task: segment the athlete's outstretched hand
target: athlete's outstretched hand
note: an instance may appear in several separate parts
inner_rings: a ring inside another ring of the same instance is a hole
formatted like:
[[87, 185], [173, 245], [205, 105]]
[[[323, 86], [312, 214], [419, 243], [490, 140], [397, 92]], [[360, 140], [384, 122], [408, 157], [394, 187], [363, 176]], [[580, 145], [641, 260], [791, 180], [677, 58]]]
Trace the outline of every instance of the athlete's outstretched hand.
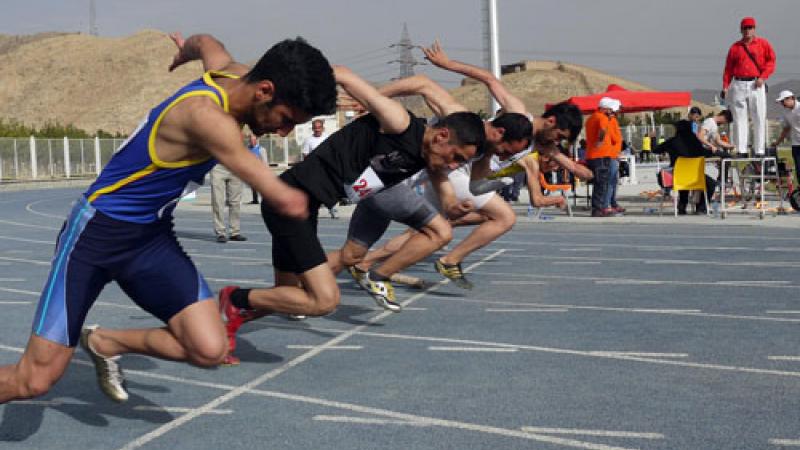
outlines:
[[181, 65], [191, 60], [185, 56], [183, 51], [185, 42], [185, 40], [180, 32], [174, 32], [169, 34], [169, 36], [178, 48], [178, 52], [174, 57], [169, 69], [170, 72]]
[[292, 219], [303, 220], [307, 218], [309, 214], [308, 207], [308, 198], [306, 193], [301, 190], [292, 187], [286, 186], [285, 190], [281, 189], [280, 195], [274, 196], [270, 199], [266, 199], [273, 207], [277, 212]]
[[446, 68], [449, 66], [450, 60], [448, 56], [441, 47], [440, 43], [437, 38], [430, 48], [422, 48], [423, 54], [424, 52], [426, 58], [433, 64], [441, 68]]

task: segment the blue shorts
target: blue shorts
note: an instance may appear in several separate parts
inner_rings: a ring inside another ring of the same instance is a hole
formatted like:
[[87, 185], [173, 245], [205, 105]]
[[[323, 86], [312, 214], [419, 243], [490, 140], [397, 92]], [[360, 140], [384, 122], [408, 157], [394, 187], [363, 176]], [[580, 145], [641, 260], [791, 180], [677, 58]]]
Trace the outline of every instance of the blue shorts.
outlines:
[[172, 220], [169, 216], [150, 224], [138, 224], [114, 219], [96, 210], [82, 197], [73, 208], [59, 235], [49, 277], [42, 293], [33, 323], [33, 334], [68, 347], [77, 345], [86, 315], [105, 285], [115, 280], [125, 293], [140, 307], [166, 323], [176, 314], [189, 305], [214, 296], [206, 282], [181, 247], [174, 234]]

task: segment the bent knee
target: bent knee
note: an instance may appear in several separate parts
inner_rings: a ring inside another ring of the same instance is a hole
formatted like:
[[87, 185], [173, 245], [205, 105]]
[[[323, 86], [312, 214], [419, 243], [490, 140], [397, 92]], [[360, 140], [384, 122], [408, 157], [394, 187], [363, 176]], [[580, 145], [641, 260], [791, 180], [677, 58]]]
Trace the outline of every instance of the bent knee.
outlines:
[[223, 361], [228, 351], [227, 342], [224, 338], [217, 342], [211, 343], [207, 343], [194, 349], [189, 353], [188, 358], [192, 364], [202, 367], [212, 367], [220, 365]]
[[313, 297], [313, 304], [312, 311], [310, 311], [308, 315], [315, 316], [323, 316], [332, 313], [339, 306], [341, 294], [337, 286], [335, 289], [331, 289], [320, 293], [316, 293]]
[[45, 377], [37, 376], [33, 376], [28, 379], [23, 380], [19, 387], [19, 393], [18, 391], [19, 398], [34, 398], [42, 396], [48, 393], [51, 387], [54, 385], [55, 381]]

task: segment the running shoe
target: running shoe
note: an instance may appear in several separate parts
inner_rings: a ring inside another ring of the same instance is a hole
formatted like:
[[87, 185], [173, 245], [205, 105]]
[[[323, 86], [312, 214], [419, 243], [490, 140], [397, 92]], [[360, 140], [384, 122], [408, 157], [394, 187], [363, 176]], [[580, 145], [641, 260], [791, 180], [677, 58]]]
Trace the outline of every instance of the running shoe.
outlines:
[[287, 317], [289, 320], [296, 321], [302, 321], [307, 319], [307, 317], [306, 315], [294, 314], [288, 314]]
[[125, 402], [130, 398], [125, 388], [124, 375], [118, 363], [120, 356], [109, 357], [105, 357], [96, 352], [89, 344], [89, 338], [92, 332], [98, 328], [98, 325], [91, 325], [83, 328], [81, 332], [80, 341], [80, 345], [90, 357], [95, 367], [98, 383], [102, 392], [112, 400], [119, 403]]
[[396, 302], [396, 300], [393, 287], [390, 281], [374, 281], [369, 278], [369, 274], [365, 272], [362, 285], [365, 289], [373, 298], [378, 306], [393, 312], [398, 312], [402, 311], [402, 305]]
[[465, 277], [460, 264], [447, 264], [438, 259], [435, 263], [435, 268], [438, 273], [450, 280], [457, 286], [463, 289], [470, 290], [475, 286], [465, 278]]
[[226, 333], [228, 340], [228, 352], [223, 361], [222, 365], [239, 365], [240, 359], [232, 355], [236, 347], [236, 334], [241, 326], [247, 321], [252, 319], [251, 311], [243, 310], [233, 305], [230, 298], [231, 293], [240, 287], [236, 286], [226, 286], [219, 292], [219, 310], [225, 322]]
[[365, 276], [367, 272], [362, 270], [355, 266], [347, 267], [348, 272], [355, 281], [359, 285], [365, 289], [367, 289], [363, 281]]

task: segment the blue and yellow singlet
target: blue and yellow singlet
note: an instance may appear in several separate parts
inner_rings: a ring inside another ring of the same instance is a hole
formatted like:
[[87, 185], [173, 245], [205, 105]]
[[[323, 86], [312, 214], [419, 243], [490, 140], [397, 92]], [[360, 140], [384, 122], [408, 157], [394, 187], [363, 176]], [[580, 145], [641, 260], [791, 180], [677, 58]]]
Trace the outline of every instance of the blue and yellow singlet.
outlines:
[[150, 223], [171, 212], [182, 195], [202, 184], [204, 175], [218, 162], [210, 156], [195, 159], [170, 162], [159, 160], [155, 146], [158, 129], [166, 114], [180, 102], [190, 97], [208, 96], [227, 112], [229, 111], [227, 93], [213, 80], [212, 76], [237, 77], [226, 73], [206, 72], [203, 77], [183, 87], [172, 96], [150, 111], [146, 118], [133, 133], [117, 150], [97, 179], [84, 194], [88, 202], [97, 210], [115, 219], [137, 223]]

